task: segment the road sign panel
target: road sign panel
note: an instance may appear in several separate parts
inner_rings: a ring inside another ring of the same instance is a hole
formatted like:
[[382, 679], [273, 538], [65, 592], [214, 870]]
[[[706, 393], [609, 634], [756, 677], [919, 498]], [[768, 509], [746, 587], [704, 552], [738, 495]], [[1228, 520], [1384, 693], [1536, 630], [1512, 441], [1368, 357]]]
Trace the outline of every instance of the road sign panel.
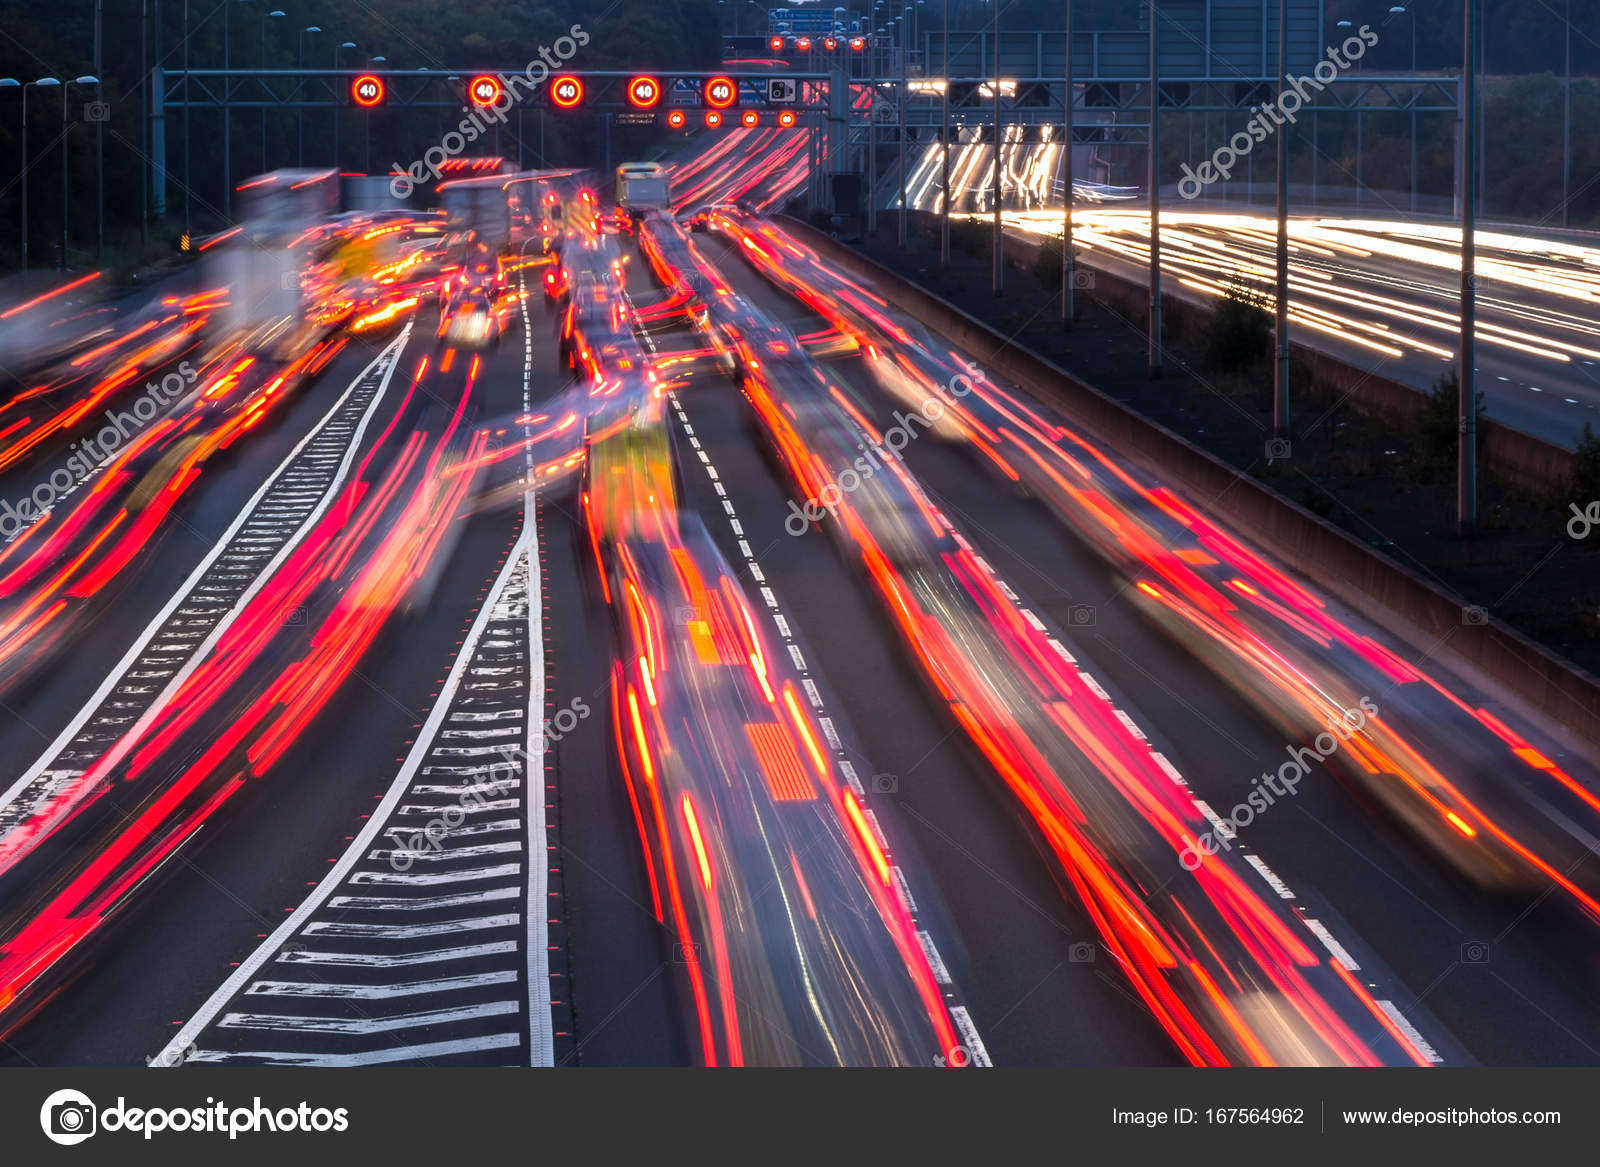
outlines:
[[474, 105], [488, 107], [498, 102], [503, 94], [503, 88], [498, 78], [492, 75], [484, 74], [473, 78], [468, 87], [469, 96]]
[[367, 108], [375, 107], [382, 102], [385, 94], [385, 87], [381, 78], [369, 74], [355, 77], [351, 87], [352, 98], [357, 105]]
[[736, 102], [738, 95], [738, 87], [734, 80], [725, 76], [716, 76], [707, 79], [702, 90], [705, 103], [714, 109], [726, 109]]
[[662, 95], [662, 89], [658, 79], [651, 76], [638, 76], [630, 80], [627, 95], [628, 100], [635, 108], [643, 110], [651, 109], [659, 103]]
[[792, 78], [781, 78], [775, 77], [769, 79], [767, 83], [767, 100], [774, 104], [792, 104], [798, 100], [798, 82]]
[[572, 108], [581, 103], [584, 95], [584, 87], [581, 79], [573, 75], [561, 75], [552, 80], [550, 90], [551, 100], [560, 108]]

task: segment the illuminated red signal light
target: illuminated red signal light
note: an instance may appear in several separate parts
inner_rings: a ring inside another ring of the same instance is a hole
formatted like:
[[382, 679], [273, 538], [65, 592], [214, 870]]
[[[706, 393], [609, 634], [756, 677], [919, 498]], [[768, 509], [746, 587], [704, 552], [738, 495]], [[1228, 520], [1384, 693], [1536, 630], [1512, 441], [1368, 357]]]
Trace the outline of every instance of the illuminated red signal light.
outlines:
[[791, 128], [795, 126], [796, 122], [796, 116], [793, 111], [785, 110], [778, 114], [778, 123], [780, 127], [787, 128]]
[[833, 52], [837, 50], [839, 43], [838, 39], [834, 37], [826, 37], [823, 42], [825, 50], [829, 52]]
[[770, 39], [769, 44], [770, 49], [774, 52], [779, 52], [783, 50], [784, 46], [784, 39], [780, 36], [775, 36]]
[[849, 44], [852, 51], [862, 51], [865, 46], [865, 38], [859, 37], [855, 37], [850, 40]]
[[503, 88], [498, 78], [492, 75], [479, 75], [471, 79], [468, 88], [468, 94], [473, 104], [480, 107], [486, 107], [494, 105], [499, 101], [503, 93]]
[[746, 110], [741, 115], [741, 124], [747, 128], [751, 128], [756, 127], [759, 123], [759, 114], [754, 110]]
[[713, 129], [720, 128], [723, 122], [723, 116], [721, 112], [716, 110], [708, 110], [705, 114], [705, 125], [709, 128]]
[[708, 79], [704, 85], [703, 93], [706, 104], [715, 109], [725, 109], [731, 107], [737, 99], [738, 93], [737, 85], [732, 79], [725, 76], [716, 76]]
[[352, 100], [360, 107], [371, 108], [383, 103], [386, 91], [383, 81], [375, 75], [365, 74], [353, 79], [351, 87]]
[[686, 123], [686, 116], [682, 111], [674, 110], [668, 114], [667, 123], [670, 128], [677, 129], [683, 129]]
[[627, 98], [630, 104], [639, 109], [651, 109], [659, 103], [662, 95], [662, 88], [658, 79], [651, 76], [639, 76], [630, 80], [627, 92]]
[[803, 52], [809, 52], [812, 44], [810, 38], [802, 37], [797, 40], [797, 48]]
[[564, 109], [574, 108], [582, 102], [584, 95], [584, 87], [580, 78], [574, 75], [561, 75], [552, 79], [550, 91], [552, 102], [557, 106]]

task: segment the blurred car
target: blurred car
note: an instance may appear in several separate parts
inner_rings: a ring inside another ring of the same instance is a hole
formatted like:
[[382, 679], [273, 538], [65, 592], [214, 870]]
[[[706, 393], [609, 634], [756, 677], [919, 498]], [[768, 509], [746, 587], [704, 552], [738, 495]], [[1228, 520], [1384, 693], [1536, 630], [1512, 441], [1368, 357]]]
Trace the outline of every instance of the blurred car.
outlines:
[[498, 343], [502, 330], [502, 322], [488, 291], [480, 287], [473, 287], [465, 290], [457, 297], [448, 315], [443, 332], [444, 343], [467, 348], [484, 348]]

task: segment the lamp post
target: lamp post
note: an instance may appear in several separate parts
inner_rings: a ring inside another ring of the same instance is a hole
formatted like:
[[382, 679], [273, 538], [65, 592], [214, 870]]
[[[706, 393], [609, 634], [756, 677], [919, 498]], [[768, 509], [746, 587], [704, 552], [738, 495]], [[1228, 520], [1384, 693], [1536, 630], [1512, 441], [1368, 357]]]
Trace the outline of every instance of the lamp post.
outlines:
[[1562, 218], [1563, 228], [1570, 225], [1569, 215], [1571, 171], [1571, 108], [1572, 74], [1571, 51], [1572, 33], [1571, 0], [1567, 0], [1564, 12], [1565, 38], [1564, 89]]
[[[1276, 191], [1277, 211], [1275, 262], [1275, 333], [1274, 438], [1280, 442], [1288, 442], [1290, 438], [1290, 340], [1288, 330], [1288, 170], [1289, 124], [1279, 128], [1276, 163]], [[1287, 92], [1288, 60], [1288, 0], [1278, 0], [1278, 109], [1283, 109], [1283, 96]]]
[[[1418, 208], [1417, 137], [1418, 127], [1415, 106], [1416, 92], [1414, 84], [1411, 94], [1413, 108], [1410, 114], [1410, 171], [1411, 181], [1410, 212], [1416, 215]], [[1387, 10], [1390, 14], [1398, 16], [1411, 15], [1411, 73], [1414, 79], [1417, 72], [1417, 23], [1415, 15], [1405, 5], [1394, 5]]]
[[949, 17], [950, 0], [944, 0], [942, 42], [942, 66], [943, 78], [941, 140], [941, 237], [940, 252], [942, 268], [948, 268], [950, 263], [950, 207], [951, 201], [950, 178], [950, 62]]
[[1072, 0], [1065, 0], [1064, 100], [1063, 121], [1063, 161], [1062, 166], [1064, 207], [1063, 212], [1061, 323], [1063, 330], [1071, 331], [1075, 310], [1074, 296], [1075, 270], [1073, 251], [1073, 170], [1072, 147], [1073, 123]]
[[[263, 13], [260, 36], [260, 68], [265, 71], [266, 63], [266, 28], [268, 19], [285, 18], [287, 14], [281, 10], [273, 10]], [[261, 114], [261, 170], [264, 174], [268, 170], [267, 161], [267, 111], [264, 102]]]
[[[230, 17], [232, 2], [224, 0], [224, 64], [225, 76], [223, 82], [223, 200], [222, 207], [225, 224], [231, 225], [231, 200], [233, 192], [231, 178], [231, 122], [230, 101], [233, 82], [231, 75], [231, 46]], [[251, 3], [255, 0], [235, 0], [239, 3]]]
[[[363, 119], [365, 144], [364, 149], [364, 160], [363, 173], [371, 175], [370, 161], [370, 130], [372, 117], [375, 111], [367, 110]], [[379, 55], [371, 58], [370, 63], [376, 66], [387, 65], [387, 56]], [[543, 115], [541, 110], [541, 119]]]
[[[308, 33], [315, 35], [322, 31], [319, 26], [307, 26], [301, 30], [297, 38], [297, 68], [304, 70], [304, 36]], [[303, 168], [303, 109], [298, 109], [297, 114], [297, 146], [296, 165]], [[298, 95], [300, 86], [305, 83], [303, 78], [297, 78], [295, 90]]]
[[29, 166], [27, 142], [28, 131], [26, 109], [27, 90], [32, 87], [48, 88], [61, 85], [57, 78], [42, 78], [22, 85], [21, 103], [22, 107], [21, 134], [21, 256], [22, 270], [26, 276], [29, 262], [29, 210], [27, 181]]
[[1003, 128], [1001, 118], [1000, 0], [994, 0], [993, 103], [994, 137], [993, 143], [994, 163], [992, 190], [993, 199], [992, 290], [994, 296], [999, 297], [1003, 292], [1002, 169]]
[[[104, 164], [103, 133], [105, 116], [108, 111], [103, 105], [97, 112], [101, 114], [96, 120], [96, 258], [97, 265], [103, 258], [104, 226]], [[102, 75], [102, 0], [95, 0], [94, 15], [93, 55], [95, 77]], [[101, 95], [97, 91], [97, 103]]]
[[[340, 145], [341, 131], [342, 94], [339, 89], [339, 83], [337, 77], [334, 82], [335, 87], [333, 109], [334, 143], [333, 161], [335, 170], [341, 169]], [[337, 72], [340, 65], [340, 53], [346, 49], [354, 49], [358, 46], [352, 40], [339, 44], [334, 51], [334, 67]]]
[[[867, 104], [867, 233], [874, 236], [876, 232], [876, 106], [877, 92], [876, 71], [877, 37], [875, 28], [869, 31], [869, 38], [867, 46], [868, 60], [869, 100]], [[872, 16], [875, 21], [875, 11]]]
[[1147, 160], [1147, 184], [1149, 188], [1149, 333], [1148, 374], [1151, 379], [1159, 379], [1162, 371], [1160, 242], [1159, 233], [1159, 103], [1158, 6], [1156, 0], [1149, 0], [1149, 122]]
[[[19, 89], [25, 97], [25, 90], [20, 82], [16, 78], [5, 77], [0, 79], [0, 89]], [[19, 170], [19, 176], [23, 189], [22, 197], [25, 205], [26, 193], [26, 156], [24, 147], [23, 165]], [[23, 215], [24, 248], [20, 255], [25, 257], [26, 221], [25, 211]], [[24, 275], [26, 266], [25, 261], [23, 265]]]
[[1463, 67], [1459, 118], [1460, 122], [1461, 247], [1460, 330], [1457, 363], [1458, 397], [1458, 536], [1469, 537], [1475, 532], [1477, 513], [1476, 476], [1476, 438], [1477, 424], [1475, 346], [1475, 229], [1478, 197], [1477, 80], [1479, 40], [1477, 0], [1466, 0], [1463, 9]]
[[140, 128], [140, 154], [145, 161], [140, 185], [141, 189], [140, 239], [142, 248], [148, 247], [149, 219], [149, 196], [153, 177], [149, 138], [151, 106], [149, 85], [150, 81], [148, 62], [148, 41], [149, 25], [148, 0], [141, 0], [140, 15], [140, 82], [139, 86], [140, 102], [139, 118]]
[[901, 23], [900, 68], [900, 77], [898, 97], [898, 161], [900, 212], [898, 226], [898, 243], [902, 250], [906, 247], [908, 221], [906, 159], [906, 108], [908, 77], [905, 32], [912, 9], [909, 5], [905, 7]]
[[[1363, 201], [1363, 185], [1362, 178], [1363, 156], [1363, 123], [1364, 95], [1359, 97], [1356, 112], [1356, 141], [1355, 206], [1361, 208]], [[1348, 31], [1354, 28], [1353, 22], [1341, 19], [1336, 25], [1339, 29]], [[1360, 63], [1358, 59], [1356, 71], [1360, 71]]]
[[189, 11], [189, 0], [184, 0], [183, 11], [183, 51], [182, 58], [184, 107], [183, 112], [183, 174], [184, 196], [184, 235], [187, 240], [191, 232], [191, 134], [191, 114], [192, 100], [190, 84], [189, 44], [190, 40]]
[[62, 197], [60, 239], [59, 269], [65, 271], [67, 267], [69, 204], [68, 95], [68, 91], [71, 85], [100, 87], [98, 77], [85, 75], [62, 83], [61, 183]]

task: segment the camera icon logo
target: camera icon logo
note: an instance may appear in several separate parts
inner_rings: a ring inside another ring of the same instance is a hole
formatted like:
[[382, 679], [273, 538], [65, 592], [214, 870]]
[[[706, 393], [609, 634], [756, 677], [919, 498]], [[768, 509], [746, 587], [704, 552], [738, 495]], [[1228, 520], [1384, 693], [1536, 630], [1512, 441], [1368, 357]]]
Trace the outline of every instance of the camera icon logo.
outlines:
[[1488, 615], [1486, 609], [1481, 606], [1474, 605], [1462, 608], [1462, 623], [1467, 626], [1485, 626], [1488, 621]]
[[1096, 958], [1095, 944], [1088, 942], [1076, 942], [1069, 947], [1068, 954], [1068, 961], [1072, 963], [1093, 963]]
[[875, 794], [894, 794], [899, 792], [899, 780], [897, 775], [886, 773], [873, 774], [871, 781], [871, 791]]
[[1289, 458], [1291, 454], [1291, 444], [1287, 439], [1275, 438], [1267, 441], [1265, 445], [1265, 456], [1270, 460], [1280, 460]]
[[285, 610], [282, 623], [286, 627], [306, 626], [307, 622], [307, 611], [302, 605]]
[[89, 1097], [76, 1089], [62, 1089], [51, 1093], [40, 1107], [40, 1122], [45, 1136], [58, 1145], [76, 1145], [93, 1136], [97, 1129], [97, 1108]]
[[1470, 941], [1462, 944], [1460, 952], [1461, 964], [1488, 964], [1490, 957], [1490, 952], [1488, 943], [1479, 941]]
[[1090, 604], [1074, 604], [1068, 610], [1068, 624], [1074, 627], [1086, 627], [1095, 625], [1097, 617], [1095, 606]]
[[674, 962], [684, 964], [697, 964], [700, 960], [699, 946], [692, 942], [683, 942], [674, 944]]
[[1072, 287], [1076, 290], [1093, 290], [1096, 286], [1096, 272], [1092, 269], [1087, 269], [1079, 267], [1075, 267], [1072, 274]]
[[86, 103], [83, 107], [83, 121], [91, 123], [104, 123], [110, 121], [110, 103], [103, 101], [94, 101]]

